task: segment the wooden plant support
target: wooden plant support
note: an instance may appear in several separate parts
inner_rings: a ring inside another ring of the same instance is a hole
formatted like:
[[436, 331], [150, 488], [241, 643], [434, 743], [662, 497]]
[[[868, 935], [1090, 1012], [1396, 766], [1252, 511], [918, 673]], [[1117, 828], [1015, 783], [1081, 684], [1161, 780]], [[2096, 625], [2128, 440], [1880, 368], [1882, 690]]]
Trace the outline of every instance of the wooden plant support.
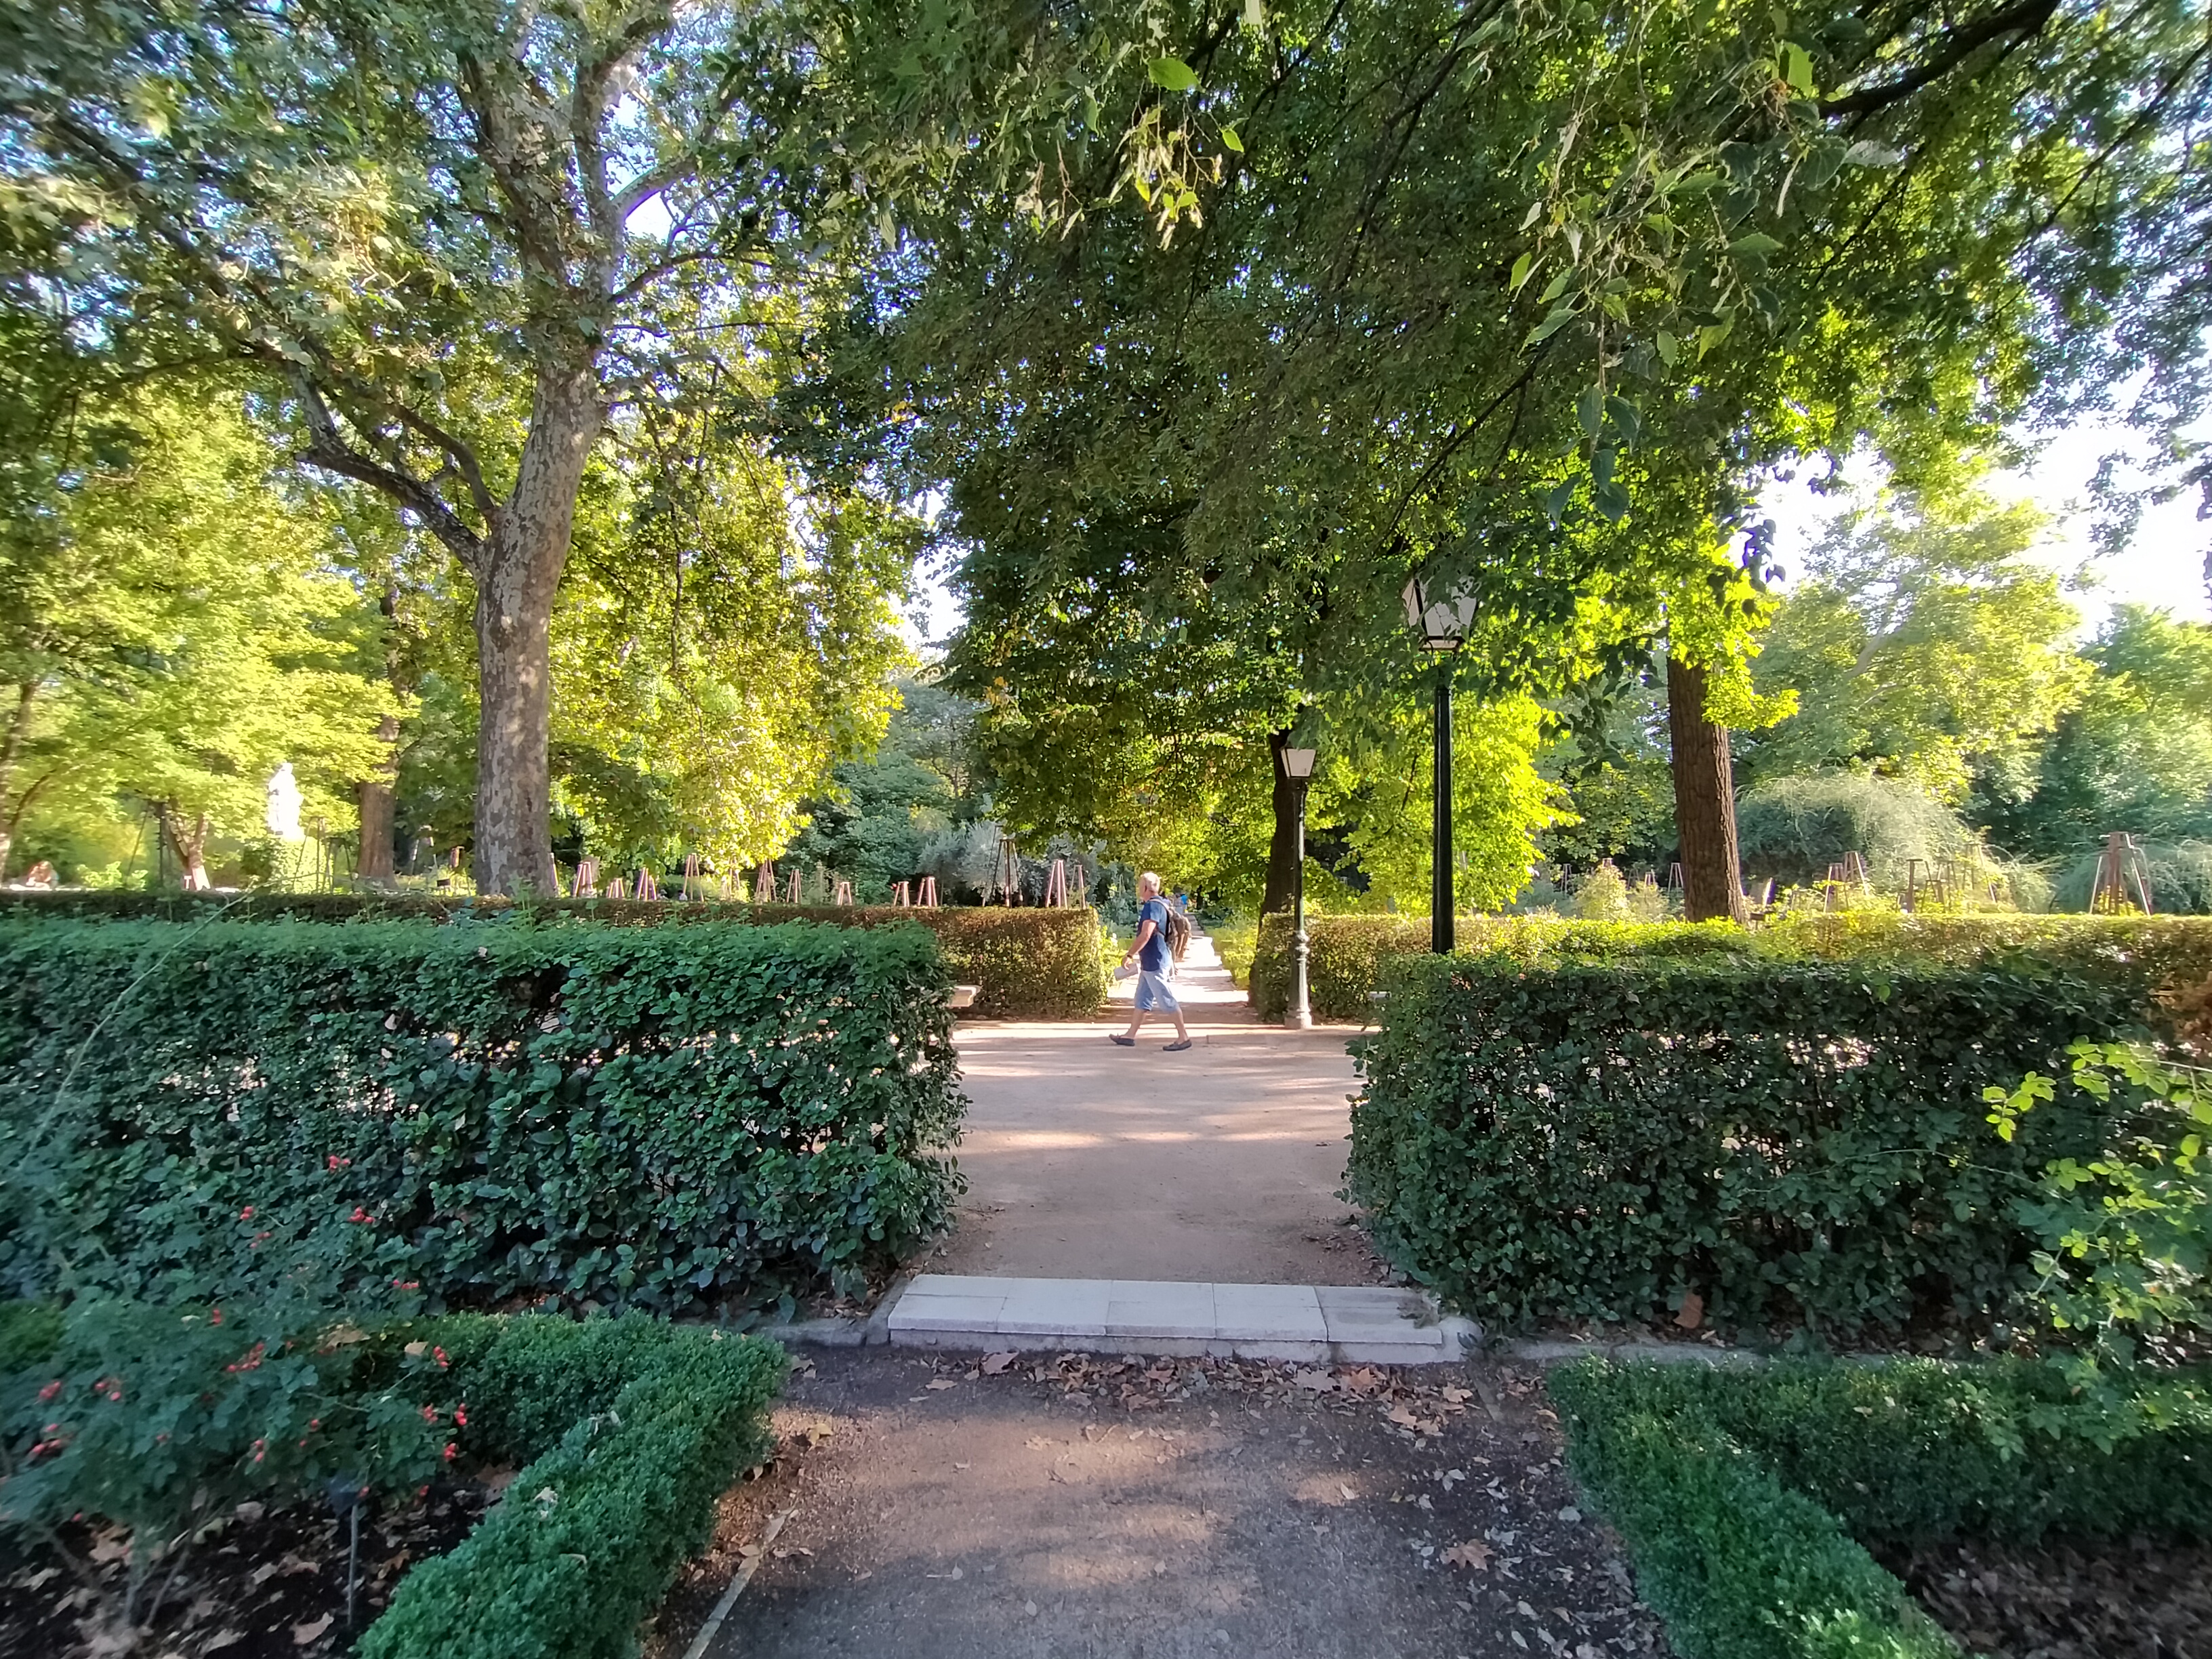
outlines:
[[640, 866], [636, 873], [635, 896], [640, 900], [659, 900], [659, 893], [655, 878], [648, 869]]
[[1048, 879], [1043, 902], [1047, 908], [1066, 908], [1068, 903], [1066, 860], [1057, 857], [1054, 861]]
[[2128, 890], [2131, 882], [2142, 915], [2154, 915], [2148, 883], [2147, 861], [2131, 836], [2119, 831], [2107, 834], [2093, 884], [2090, 907], [2093, 912], [2112, 914], [2132, 908]]
[[795, 866], [788, 873], [785, 902], [794, 907], [803, 904], [804, 901], [802, 875]]
[[599, 865], [596, 858], [585, 857], [579, 861], [572, 887], [572, 896], [580, 900], [599, 897]]
[[899, 908], [909, 908], [912, 903], [909, 882], [902, 880], [894, 884], [892, 901], [894, 906]]
[[933, 875], [921, 878], [918, 902], [919, 908], [934, 908], [939, 907], [936, 879]]
[[692, 901], [704, 898], [706, 895], [700, 856], [695, 852], [686, 854], [684, 865], [684, 875], [681, 895], [685, 901]]
[[836, 884], [833, 903], [840, 907], [850, 907], [854, 902], [852, 885], [849, 880], [839, 880]]
[[605, 896], [611, 901], [625, 900], [629, 896], [625, 882], [621, 877], [616, 877], [607, 884]]
[[764, 861], [759, 866], [756, 879], [754, 902], [762, 904], [772, 903], [775, 898], [775, 885], [774, 867], [771, 863]]
[[1917, 858], [1907, 858], [1907, 883], [1904, 900], [1904, 910], [1909, 914], [1915, 911], [1918, 893], [1917, 869], [1923, 861]]

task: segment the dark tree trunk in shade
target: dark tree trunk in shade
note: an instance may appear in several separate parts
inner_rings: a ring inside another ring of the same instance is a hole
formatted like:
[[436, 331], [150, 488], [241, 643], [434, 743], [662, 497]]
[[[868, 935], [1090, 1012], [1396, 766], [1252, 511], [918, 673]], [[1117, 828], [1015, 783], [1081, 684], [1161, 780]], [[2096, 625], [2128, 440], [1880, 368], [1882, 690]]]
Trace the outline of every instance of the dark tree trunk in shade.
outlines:
[[1297, 787], [1285, 777], [1281, 758], [1284, 749], [1289, 745], [1291, 732], [1282, 730], [1270, 733], [1273, 826], [1261, 909], [1263, 915], [1291, 910], [1298, 878], [1299, 829]]
[[394, 814], [396, 745], [399, 732], [398, 718], [386, 714], [379, 725], [377, 738], [392, 754], [374, 778], [362, 781], [358, 786], [360, 847], [356, 869], [357, 877], [365, 881], [388, 882], [395, 877]]
[[1747, 917], [1740, 875], [1729, 732], [1706, 717], [1706, 672], [1670, 657], [1668, 665], [1668, 716], [1677, 823], [1686, 919], [1695, 921], [1725, 917], [1742, 923]]

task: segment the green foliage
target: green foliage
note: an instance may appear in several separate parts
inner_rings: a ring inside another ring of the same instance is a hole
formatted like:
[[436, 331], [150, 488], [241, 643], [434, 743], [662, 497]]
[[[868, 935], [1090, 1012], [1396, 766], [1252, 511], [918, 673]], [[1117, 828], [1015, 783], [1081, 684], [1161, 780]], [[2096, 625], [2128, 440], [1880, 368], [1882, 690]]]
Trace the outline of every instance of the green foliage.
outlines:
[[1626, 1542], [1637, 1567], [1640, 1595], [1668, 1623], [1670, 1646], [1686, 1659], [1952, 1659], [1958, 1650], [1832, 1515], [1782, 1484], [1737, 1447], [1692, 1416], [1666, 1416], [1601, 1394], [1588, 1367], [1553, 1374], [1550, 1385], [1569, 1427], [1571, 1467]]
[[[1978, 781], [1978, 815], [1996, 843], [2021, 856], [2078, 858], [2117, 830], [2156, 843], [2212, 840], [2212, 627], [2136, 605], [2118, 605], [2083, 654], [2094, 670], [2079, 706], [2061, 717], [2057, 732], [2033, 763], [2015, 775], [1993, 770]], [[2212, 910], [2212, 882], [2192, 896], [2199, 910]]]
[[[2142, 859], [2141, 872], [2148, 884], [2154, 909], [2160, 915], [2212, 915], [2212, 841], [2154, 842], [2137, 842]], [[2058, 909], [2087, 912], [2093, 901], [2102, 853], [2100, 849], [2082, 851], [2060, 876], [2053, 886], [2053, 902]], [[2133, 877], [2129, 880], [2130, 902], [2134, 903]]]
[[[2033, 1259], [2041, 1279], [2038, 1292], [2057, 1331], [2088, 1339], [2087, 1361], [2132, 1362], [2139, 1342], [2157, 1352], [2199, 1337], [2212, 1320], [2212, 1295], [2205, 1279], [2212, 1261], [2212, 1169], [2204, 1159], [2207, 1132], [2212, 1129], [2212, 1073], [2172, 1066], [2141, 1046], [2082, 1042], [2070, 1045], [2069, 1086], [2115, 1114], [2115, 1134], [2096, 1157], [2061, 1158], [2045, 1166], [2033, 1194], [2015, 1200], [2014, 1215], [2042, 1245]], [[2009, 1144], [2031, 1109], [2058, 1098], [2057, 1085], [2032, 1071], [2011, 1091], [1993, 1084], [1983, 1091], [1998, 1135]]]
[[1737, 803], [1738, 844], [1744, 873], [1751, 878], [1773, 877], [1784, 884], [1820, 882], [1850, 851], [1863, 855], [1876, 883], [1903, 890], [1911, 858], [1922, 860], [1921, 884], [1930, 879], [1933, 860], [1973, 854], [1978, 840], [1960, 817], [1917, 783], [1854, 771], [1762, 778], [1743, 792]]
[[279, 1503], [317, 1496], [335, 1479], [386, 1492], [410, 1488], [436, 1475], [452, 1455], [457, 1401], [439, 1355], [390, 1352], [374, 1334], [290, 1298], [181, 1310], [93, 1297], [73, 1304], [55, 1350], [44, 1364], [12, 1373], [4, 1407], [7, 1520], [43, 1530], [80, 1514], [97, 1515], [129, 1529], [131, 1550], [125, 1622], [148, 1615], [139, 1595], [157, 1564], [173, 1564], [210, 1527], [249, 1498]]
[[1958, 1364], [1900, 1359], [1880, 1366], [1789, 1362], [1750, 1368], [1618, 1365], [1590, 1360], [1553, 1371], [1547, 1385], [1560, 1410], [1572, 1469], [1628, 1541], [1644, 1595], [1668, 1620], [1671, 1644], [1684, 1656], [1946, 1655], [1954, 1652], [1853, 1539], [1914, 1544], [1966, 1535], [2035, 1542], [2051, 1532], [2099, 1537], [2212, 1535], [2212, 1409], [2202, 1373], [2138, 1372], [2102, 1395], [2080, 1395], [2051, 1367], [2018, 1360]]
[[1091, 969], [1100, 922], [1096, 910], [976, 907], [810, 906], [670, 901], [533, 901], [520, 905], [503, 899], [340, 894], [252, 894], [220, 902], [203, 896], [104, 893], [10, 894], [0, 897], [0, 918], [12, 909], [27, 915], [204, 921], [218, 912], [236, 920], [291, 918], [330, 922], [414, 918], [489, 922], [506, 919], [535, 927], [595, 924], [613, 928], [692, 925], [772, 926], [794, 921], [862, 929], [915, 925], [936, 934], [951, 981], [980, 986], [975, 1012], [992, 1018], [1048, 1019], [1087, 1018], [1104, 995], [1104, 981]]
[[787, 856], [805, 870], [819, 866], [854, 883], [855, 896], [864, 904], [888, 902], [893, 884], [927, 873], [928, 851], [951, 832], [976, 820], [984, 806], [973, 794], [974, 777], [969, 753], [974, 706], [932, 683], [909, 680], [897, 685], [898, 701], [881, 743], [870, 758], [842, 761], [832, 769], [831, 789], [803, 803], [810, 822], [791, 843]]
[[1949, 801], [1964, 796], [1974, 766], [2002, 768], [2029, 754], [2080, 696], [2087, 674], [2068, 643], [2079, 616], [2060, 594], [2058, 576], [2027, 559], [2043, 526], [2038, 512], [2024, 503], [2002, 508], [1975, 493], [1936, 492], [1913, 498], [1903, 511], [1887, 507], [1844, 514], [1811, 555], [1805, 579], [1779, 607], [1753, 672], [1760, 690], [1794, 690], [1797, 713], [1747, 744], [1746, 767], [1759, 780], [1862, 763], [1895, 772]]
[[[2153, 990], [2212, 980], [2212, 928], [2193, 919], [2171, 917], [1919, 914], [1877, 909], [1827, 913], [1787, 912], [1750, 931], [1712, 924], [1588, 922], [1541, 915], [1458, 918], [1456, 933], [1462, 951], [1535, 965], [1623, 962], [1642, 956], [1707, 956], [1743, 963], [1878, 958], [1970, 966], [2022, 953], [2095, 977], [2118, 977], [2146, 1004]], [[1374, 1017], [1370, 994], [1381, 988], [1392, 959], [1427, 951], [1431, 936], [1427, 921], [1394, 916], [1309, 916], [1311, 993], [1317, 1018], [1362, 1024]], [[1262, 1018], [1279, 1018], [1287, 993], [1289, 918], [1264, 918], [1252, 971], [1252, 1001]]]
[[461, 1653], [485, 1659], [613, 1659], [633, 1650], [636, 1625], [662, 1598], [682, 1564], [708, 1540], [718, 1500], [737, 1474], [770, 1449], [765, 1410], [787, 1368], [782, 1350], [758, 1340], [671, 1327], [635, 1316], [615, 1321], [507, 1320], [487, 1340], [483, 1321], [455, 1333], [455, 1368], [472, 1395], [471, 1444], [526, 1462], [501, 1503], [456, 1550], [415, 1568], [358, 1648], [364, 1659], [436, 1659]]
[[328, 521], [285, 499], [267, 478], [277, 452], [246, 422], [234, 390], [189, 386], [113, 398], [87, 411], [82, 457], [32, 510], [37, 530], [0, 536], [0, 672], [9, 690], [0, 741], [0, 863], [11, 835], [29, 837], [27, 854], [81, 819], [118, 821], [154, 805], [185, 869], [204, 866], [214, 834], [234, 844], [264, 834], [264, 782], [280, 763], [291, 762], [306, 797], [304, 817], [349, 823], [353, 782], [377, 765], [376, 725], [398, 702], [379, 680], [361, 672], [375, 619], [352, 586], [330, 567], [337, 541]]
[[922, 928], [761, 927], [261, 923], [76, 923], [15, 917], [0, 925], [0, 1141], [8, 1172], [0, 1273], [19, 1291], [94, 1285], [140, 1297], [231, 1293], [310, 1259], [362, 1297], [418, 1285], [433, 1305], [483, 1304], [526, 1295], [671, 1310], [757, 1304], [828, 1280], [848, 1288], [945, 1226], [959, 1179], [947, 1154], [961, 1115], [941, 952]]
[[62, 1310], [49, 1304], [17, 1299], [0, 1299], [0, 1379], [5, 1379], [21, 1370], [47, 1360], [59, 1346], [64, 1328]]
[[[1919, 1316], [1999, 1319], [2033, 1283], [2028, 1246], [2008, 1206], [2045, 1164], [2100, 1156], [2118, 1127], [2103, 1105], [2085, 1097], [2031, 1122], [2033, 1136], [1996, 1144], [1968, 1107], [1984, 1086], [2050, 1064], [2071, 1040], [2126, 1030], [2145, 1020], [2148, 987], [2026, 961], [1942, 966], [1890, 961], [1790, 962], [1714, 953], [1589, 965], [1488, 957], [1404, 958], [1393, 965], [1380, 1032], [1355, 1043], [1366, 1087], [1354, 1106], [1348, 1184], [1386, 1255], [1458, 1305], [1506, 1326], [1546, 1318], [1647, 1319], [1697, 1292], [1719, 1325], [1753, 1330], [1788, 1322], [1816, 1334], [1900, 1329]], [[1702, 931], [1618, 928], [1623, 945], [1637, 934], [1703, 946]]]

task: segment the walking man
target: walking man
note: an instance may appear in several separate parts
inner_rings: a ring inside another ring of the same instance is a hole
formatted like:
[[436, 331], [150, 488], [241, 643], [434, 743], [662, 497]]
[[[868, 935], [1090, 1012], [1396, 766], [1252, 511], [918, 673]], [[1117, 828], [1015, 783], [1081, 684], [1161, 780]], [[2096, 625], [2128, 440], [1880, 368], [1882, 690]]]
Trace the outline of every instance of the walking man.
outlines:
[[1167, 933], [1168, 907], [1161, 896], [1162, 884], [1159, 876], [1148, 871], [1139, 876], [1139, 928], [1131, 949], [1123, 960], [1124, 968], [1134, 962], [1139, 969], [1133, 1021], [1126, 1033], [1111, 1035], [1111, 1041], [1119, 1046], [1134, 1046], [1138, 1032], [1150, 1012], [1162, 1012], [1173, 1019], [1178, 1040], [1164, 1046], [1168, 1053], [1188, 1049], [1192, 1044], [1178, 1002], [1168, 982], [1171, 956]]

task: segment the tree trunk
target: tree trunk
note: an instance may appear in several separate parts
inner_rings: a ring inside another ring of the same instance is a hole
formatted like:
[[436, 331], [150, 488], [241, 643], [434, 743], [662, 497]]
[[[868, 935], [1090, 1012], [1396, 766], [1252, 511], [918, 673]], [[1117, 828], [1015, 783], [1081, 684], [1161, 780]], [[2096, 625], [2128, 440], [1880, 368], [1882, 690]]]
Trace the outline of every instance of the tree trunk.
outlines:
[[[9, 808], [14, 775], [27, 737], [37, 690], [35, 681], [19, 684], [16, 706], [4, 739], [0, 741], [0, 809]], [[5, 877], [20, 804], [0, 822], [0, 879]]]
[[374, 777], [359, 782], [357, 793], [360, 824], [360, 843], [356, 867], [356, 878], [368, 882], [389, 883], [395, 877], [394, 817], [398, 720], [388, 714], [380, 723], [376, 738], [387, 746], [391, 755]]
[[212, 886], [204, 863], [205, 849], [211, 825], [208, 813], [198, 813], [189, 833], [185, 830], [182, 819], [172, 806], [165, 803], [158, 810], [159, 830], [177, 856], [185, 891], [204, 891]]
[[1291, 732], [1280, 730], [1268, 735], [1273, 777], [1273, 828], [1261, 907], [1262, 915], [1290, 911], [1298, 880], [1298, 802], [1296, 787], [1285, 776], [1281, 753], [1290, 744]]
[[1686, 919], [1694, 921], [1726, 917], [1741, 923], [1748, 919], [1740, 876], [1729, 741], [1727, 730], [1706, 718], [1706, 673], [1670, 656], [1668, 665], [1668, 714], [1673, 775]]
[[541, 368], [513, 495], [498, 512], [477, 571], [476, 626], [479, 655], [480, 714], [473, 866], [477, 890], [488, 894], [550, 896], [557, 892], [550, 837], [550, 625], [556, 592], [568, 553], [576, 500], [586, 462], [604, 422], [596, 375], [586, 363], [565, 368]]

